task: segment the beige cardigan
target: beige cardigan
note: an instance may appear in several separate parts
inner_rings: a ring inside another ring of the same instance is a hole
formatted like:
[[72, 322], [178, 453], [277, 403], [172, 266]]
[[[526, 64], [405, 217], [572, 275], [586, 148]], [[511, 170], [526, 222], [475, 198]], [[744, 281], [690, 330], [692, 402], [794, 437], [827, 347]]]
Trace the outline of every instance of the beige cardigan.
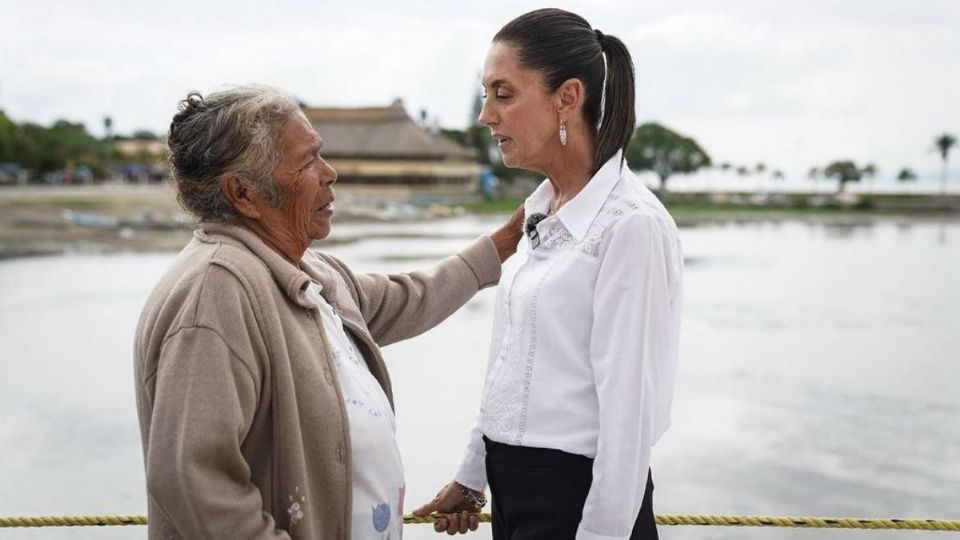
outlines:
[[[379, 347], [418, 335], [442, 321], [481, 289], [499, 281], [500, 262], [492, 240], [485, 236], [429, 271], [393, 275], [353, 273], [330, 255], [306, 254], [298, 270], [248, 230], [237, 225], [203, 224], [149, 296], [138, 324], [135, 346], [136, 397], [145, 457], [150, 538], [191, 538], [349, 540], [352, 505], [349, 426], [327, 342], [318, 320], [297, 294], [311, 277], [323, 285], [323, 294], [354, 335], [371, 371], [393, 403], [390, 381]], [[292, 521], [297, 502], [304, 517]]]

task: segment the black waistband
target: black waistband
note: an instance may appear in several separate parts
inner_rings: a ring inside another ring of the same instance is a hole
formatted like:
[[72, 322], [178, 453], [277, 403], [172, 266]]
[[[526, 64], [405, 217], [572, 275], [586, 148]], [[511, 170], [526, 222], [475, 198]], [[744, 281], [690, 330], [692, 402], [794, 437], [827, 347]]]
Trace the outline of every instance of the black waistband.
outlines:
[[582, 455], [570, 453], [557, 449], [510, 445], [494, 441], [484, 436], [483, 440], [486, 448], [487, 458], [496, 463], [529, 466], [553, 467], [592, 466], [593, 459]]

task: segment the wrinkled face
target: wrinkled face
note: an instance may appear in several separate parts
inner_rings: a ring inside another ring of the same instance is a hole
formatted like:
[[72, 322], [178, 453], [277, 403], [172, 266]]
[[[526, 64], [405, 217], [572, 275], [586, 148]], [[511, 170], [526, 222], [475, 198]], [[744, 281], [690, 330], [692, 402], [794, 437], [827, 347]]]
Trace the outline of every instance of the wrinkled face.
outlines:
[[558, 103], [554, 95], [548, 91], [541, 73], [521, 66], [514, 46], [500, 42], [494, 42], [487, 54], [482, 80], [485, 94], [479, 122], [489, 128], [501, 152], [504, 164], [513, 168], [520, 168], [542, 172], [544, 163], [548, 163], [560, 148], [558, 132], [559, 128]]
[[261, 225], [277, 237], [288, 242], [296, 242], [306, 246], [313, 240], [323, 239], [330, 234], [334, 195], [332, 187], [337, 178], [337, 172], [319, 155], [324, 142], [301, 112], [296, 112], [283, 126], [280, 136], [281, 159], [271, 173], [272, 179], [280, 191], [282, 204], [278, 207], [261, 207]]

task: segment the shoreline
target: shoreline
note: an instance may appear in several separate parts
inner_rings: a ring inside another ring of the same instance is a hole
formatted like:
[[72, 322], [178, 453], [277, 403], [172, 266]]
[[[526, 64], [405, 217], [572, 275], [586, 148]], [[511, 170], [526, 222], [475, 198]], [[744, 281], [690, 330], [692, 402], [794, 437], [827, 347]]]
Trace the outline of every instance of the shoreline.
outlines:
[[[179, 207], [171, 185], [108, 186], [46, 187], [0, 190], [0, 260], [81, 253], [90, 254], [161, 252], [179, 251], [191, 238], [195, 221]], [[758, 204], [757, 195], [723, 194], [727, 202], [717, 202], [717, 194], [667, 193], [666, 206], [680, 227], [692, 227], [709, 224], [800, 221], [842, 226], [853, 226], [881, 222], [951, 222], [960, 220], [960, 211], [953, 206], [960, 198], [892, 197], [865, 199], [840, 199], [846, 206], [812, 207], [783, 205], [783, 200]], [[521, 203], [522, 199], [486, 201], [460, 206], [441, 205], [417, 206], [401, 202], [358, 198], [345, 188], [339, 198], [333, 236], [315, 245], [331, 245], [355, 242], [361, 237], [335, 233], [338, 224], [413, 224], [468, 215], [507, 215]], [[381, 231], [372, 237], [392, 236]]]

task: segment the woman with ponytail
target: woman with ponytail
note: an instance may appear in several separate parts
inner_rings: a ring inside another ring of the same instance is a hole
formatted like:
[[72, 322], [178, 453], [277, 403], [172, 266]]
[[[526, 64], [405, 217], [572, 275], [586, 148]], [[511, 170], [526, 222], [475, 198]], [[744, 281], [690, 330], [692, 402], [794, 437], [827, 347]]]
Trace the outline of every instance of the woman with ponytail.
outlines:
[[485, 504], [484, 489], [491, 485], [494, 540], [597, 540], [658, 538], [652, 506], [651, 449], [669, 426], [677, 360], [683, 263], [676, 225], [662, 204], [625, 166], [624, 155], [635, 125], [634, 70], [629, 52], [619, 39], [596, 30], [580, 16], [557, 9], [541, 9], [521, 16], [504, 26], [494, 38], [485, 62], [483, 81], [485, 95], [479, 122], [489, 127], [507, 166], [535, 171], [547, 177], [525, 202], [526, 231], [515, 256], [505, 264], [496, 303], [490, 358], [479, 417], [454, 481], [414, 514], [452, 513], [434, 526], [438, 532], [463, 533], [477, 528], [475, 513]]

